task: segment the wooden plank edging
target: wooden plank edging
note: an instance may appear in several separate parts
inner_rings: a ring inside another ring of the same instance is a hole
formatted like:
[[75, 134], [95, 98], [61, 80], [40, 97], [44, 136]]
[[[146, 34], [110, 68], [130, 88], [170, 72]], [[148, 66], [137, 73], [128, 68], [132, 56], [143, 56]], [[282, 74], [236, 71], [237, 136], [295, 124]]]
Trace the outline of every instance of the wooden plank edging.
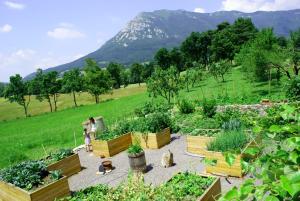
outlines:
[[76, 153], [61, 160], [51, 164], [47, 166], [48, 171], [61, 170], [63, 175], [67, 176], [68, 177], [77, 173], [81, 171], [81, 166], [79, 157], [78, 153]]

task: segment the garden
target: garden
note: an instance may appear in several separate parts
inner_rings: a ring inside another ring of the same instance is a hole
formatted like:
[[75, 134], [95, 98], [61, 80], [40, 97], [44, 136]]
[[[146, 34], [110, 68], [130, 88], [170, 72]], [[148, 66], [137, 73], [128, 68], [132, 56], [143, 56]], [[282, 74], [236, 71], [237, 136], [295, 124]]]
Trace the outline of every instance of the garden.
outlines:
[[[283, 104], [274, 104], [267, 108], [263, 116], [253, 109], [242, 111], [238, 109], [229, 107], [219, 112], [215, 100], [206, 100], [202, 102], [183, 99], [172, 105], [159, 102], [148, 102], [135, 110], [134, 115], [120, 120], [108, 125], [104, 131], [97, 134], [96, 139], [92, 142], [93, 154], [97, 157], [112, 157], [127, 150], [130, 169], [127, 180], [114, 187], [105, 184], [101, 184], [71, 193], [68, 181], [68, 177], [76, 176], [82, 170], [78, 153], [74, 153], [70, 148], [51, 153], [46, 157], [39, 160], [25, 162], [0, 170], [1, 181], [0, 196], [3, 200], [13, 200], [17, 197], [21, 200], [53, 200], [64, 196], [63, 200], [165, 200], [294, 200], [300, 199], [300, 182], [299, 178], [300, 148], [299, 103]], [[169, 179], [154, 186], [145, 182], [143, 174], [147, 174], [147, 150], [158, 150], [175, 142], [171, 140], [171, 133], [176, 133], [185, 140], [186, 153], [200, 155], [195, 160], [203, 159], [205, 173], [188, 171], [173, 172]], [[221, 177], [229, 178], [233, 177], [240, 178], [242, 184], [224, 192], [221, 188]]]

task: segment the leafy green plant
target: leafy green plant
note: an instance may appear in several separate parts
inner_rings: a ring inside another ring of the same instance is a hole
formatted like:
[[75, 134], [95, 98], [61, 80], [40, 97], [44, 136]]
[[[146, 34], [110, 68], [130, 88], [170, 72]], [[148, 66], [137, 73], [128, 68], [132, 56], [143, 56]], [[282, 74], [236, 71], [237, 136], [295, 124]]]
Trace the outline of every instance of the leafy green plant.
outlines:
[[231, 108], [230, 107], [226, 108], [223, 112], [218, 112], [215, 117], [215, 118], [220, 124], [221, 125], [226, 122], [228, 122], [233, 119], [240, 119], [241, 115], [241, 112], [237, 109]]
[[42, 161], [27, 161], [5, 169], [0, 170], [0, 180], [10, 183], [16, 186], [26, 190], [29, 190], [42, 184], [43, 184], [43, 180], [48, 174], [47, 168], [46, 164]]
[[242, 124], [240, 120], [236, 119], [232, 119], [228, 121], [223, 123], [221, 127], [223, 130], [228, 131], [237, 130], [241, 130], [242, 126]]
[[300, 101], [300, 77], [298, 76], [297, 76], [291, 80], [286, 92], [286, 94], [287, 98], [293, 101]]
[[50, 171], [50, 176], [52, 180], [56, 181], [60, 179], [61, 177], [62, 179], [62, 172], [60, 170], [56, 170], [54, 171]]
[[50, 153], [49, 157], [46, 159], [46, 163], [49, 164], [59, 161], [65, 158], [74, 154], [75, 153], [71, 150], [73, 149], [61, 149], [55, 152]]
[[141, 144], [131, 144], [133, 145], [129, 146], [128, 150], [127, 150], [129, 154], [138, 154], [142, 152], [143, 150], [141, 146], [139, 145]]
[[237, 151], [243, 148], [249, 140], [248, 136], [242, 131], [228, 131], [230, 132], [225, 132], [220, 134], [216, 136], [216, 138], [207, 144], [207, 149], [210, 151], [222, 152], [233, 151]]
[[166, 187], [171, 187], [172, 191], [175, 195], [178, 200], [183, 199], [188, 196], [190, 196], [194, 197], [194, 199], [201, 196], [204, 192], [212, 183], [215, 179], [212, 177], [203, 177], [193, 173], [185, 172], [186, 173], [181, 173], [176, 175], [168, 182], [163, 186]]
[[193, 103], [190, 101], [186, 99], [183, 99], [178, 102], [179, 111], [183, 114], [189, 114], [194, 112], [195, 111], [195, 107]]
[[207, 117], [212, 118], [216, 113], [216, 101], [214, 100], [208, 100], [204, 99], [203, 104], [203, 114]]
[[157, 112], [168, 112], [171, 107], [169, 104], [167, 104], [160, 102], [155, 102], [151, 101], [153, 102], [147, 102], [141, 107], [135, 109], [134, 112], [138, 117], [144, 117], [149, 114]]
[[127, 133], [132, 131], [132, 124], [133, 120], [131, 119], [123, 119], [125, 120], [120, 120], [118, 121], [113, 125], [109, 127], [104, 131], [98, 135], [97, 134], [97, 139], [106, 141], [111, 140]]

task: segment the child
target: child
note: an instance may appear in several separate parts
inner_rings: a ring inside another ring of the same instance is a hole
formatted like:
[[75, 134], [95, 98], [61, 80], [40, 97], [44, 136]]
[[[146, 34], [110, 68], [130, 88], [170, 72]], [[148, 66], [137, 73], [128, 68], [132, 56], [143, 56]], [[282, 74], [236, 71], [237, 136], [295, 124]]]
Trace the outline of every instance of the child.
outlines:
[[85, 144], [86, 152], [90, 152], [90, 147], [91, 141], [90, 134], [88, 133], [86, 128], [84, 128], [84, 132], [83, 132]]

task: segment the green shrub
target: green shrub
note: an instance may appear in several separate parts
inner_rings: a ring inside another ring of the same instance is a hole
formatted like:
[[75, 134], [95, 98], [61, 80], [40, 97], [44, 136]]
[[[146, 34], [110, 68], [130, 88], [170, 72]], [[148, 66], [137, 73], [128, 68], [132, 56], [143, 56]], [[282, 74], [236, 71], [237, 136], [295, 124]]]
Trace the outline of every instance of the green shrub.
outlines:
[[300, 77], [298, 76], [296, 77], [291, 80], [286, 93], [286, 97], [291, 100], [294, 101], [300, 101]]
[[65, 158], [74, 154], [72, 150], [73, 149], [61, 149], [55, 152], [50, 153], [49, 157], [47, 158], [45, 162], [48, 164], [50, 164], [61, 160]]
[[216, 101], [214, 100], [208, 100], [204, 99], [203, 104], [203, 114], [207, 117], [212, 118], [216, 113]]
[[179, 111], [183, 114], [189, 114], [194, 112], [195, 111], [195, 107], [193, 103], [192, 102], [187, 100], [188, 99], [182, 99], [182, 100], [178, 102]]
[[133, 145], [129, 146], [128, 150], [127, 150], [129, 154], [138, 154], [142, 152], [143, 150], [141, 146], [139, 145], [141, 144], [131, 144]]
[[105, 140], [106, 141], [114, 139], [120, 136], [132, 131], [132, 124], [133, 120], [129, 119], [123, 119], [125, 120], [120, 120], [118, 121], [113, 125], [109, 127], [99, 135], [98, 134], [97, 139], [101, 140]]
[[143, 117], [149, 114], [157, 112], [168, 112], [171, 107], [170, 105], [165, 103], [159, 102], [146, 102], [143, 106], [135, 109], [134, 111], [135, 115], [139, 117]]
[[216, 138], [209, 143], [207, 145], [207, 150], [212, 151], [220, 152], [233, 151], [237, 151], [243, 148], [245, 148], [244, 147], [248, 141], [248, 138], [246, 134], [242, 131], [231, 131], [229, 132], [225, 132], [220, 134], [216, 136]]
[[231, 119], [228, 121], [223, 123], [221, 127], [222, 129], [226, 131], [241, 130], [242, 126], [242, 124], [240, 120], [236, 119]]
[[219, 112], [215, 115], [215, 119], [219, 122], [220, 126], [224, 123], [227, 122], [228, 122], [233, 119], [240, 119], [241, 115], [241, 113], [238, 109], [228, 108], [230, 107], [226, 108], [223, 112]]
[[10, 183], [14, 185], [23, 189], [29, 190], [40, 185], [44, 183], [43, 180], [50, 173], [48, 173], [46, 164], [42, 161], [26, 161], [8, 168], [4, 169], [0, 171], [0, 180]]

